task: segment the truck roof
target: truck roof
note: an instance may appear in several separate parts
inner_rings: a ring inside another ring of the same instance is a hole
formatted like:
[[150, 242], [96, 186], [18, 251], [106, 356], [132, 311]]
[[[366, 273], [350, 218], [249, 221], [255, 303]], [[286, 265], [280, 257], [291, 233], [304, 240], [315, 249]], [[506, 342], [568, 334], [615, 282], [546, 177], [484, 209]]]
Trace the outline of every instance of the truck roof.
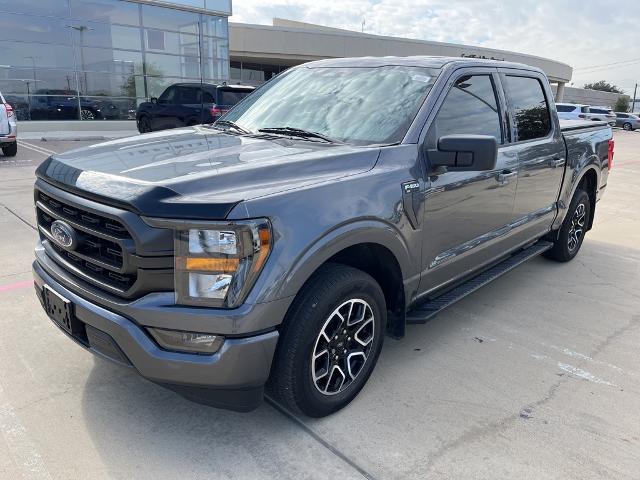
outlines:
[[441, 69], [446, 65], [454, 64], [460, 66], [474, 66], [511, 68], [528, 70], [542, 73], [542, 69], [519, 63], [498, 60], [463, 57], [417, 56], [398, 57], [396, 56], [385, 56], [383, 57], [360, 57], [325, 59], [302, 64], [307, 67], [366, 67], [391, 66], [397, 65], [400, 66], [411, 66]]

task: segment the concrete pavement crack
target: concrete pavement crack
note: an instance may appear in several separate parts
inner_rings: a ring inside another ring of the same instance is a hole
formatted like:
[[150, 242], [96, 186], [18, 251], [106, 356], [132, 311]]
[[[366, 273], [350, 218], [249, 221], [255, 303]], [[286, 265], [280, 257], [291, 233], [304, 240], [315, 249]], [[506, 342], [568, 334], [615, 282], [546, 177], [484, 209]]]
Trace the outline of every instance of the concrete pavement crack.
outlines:
[[5, 205], [2, 205], [9, 213], [13, 215], [17, 218], [22, 222], [31, 228], [35, 231], [37, 231], [37, 228], [14, 211], [10, 208]]

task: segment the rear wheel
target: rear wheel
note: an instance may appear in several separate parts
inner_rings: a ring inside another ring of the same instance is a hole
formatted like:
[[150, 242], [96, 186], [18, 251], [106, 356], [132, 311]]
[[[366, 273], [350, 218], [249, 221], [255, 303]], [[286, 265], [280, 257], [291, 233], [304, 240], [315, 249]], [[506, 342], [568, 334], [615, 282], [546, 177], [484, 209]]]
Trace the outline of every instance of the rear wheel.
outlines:
[[152, 132], [151, 122], [148, 116], [144, 115], [140, 117], [138, 124], [138, 129], [140, 133], [147, 133]]
[[3, 146], [2, 149], [4, 156], [11, 157], [16, 156], [17, 152], [17, 142], [13, 142], [7, 146]]
[[301, 412], [312, 417], [322, 417], [341, 409], [354, 399], [367, 381], [376, 363], [382, 347], [386, 321], [386, 307], [383, 293], [377, 282], [365, 272], [340, 264], [328, 264], [319, 270], [297, 295], [283, 325], [268, 387], [272, 394], [291, 410]]
[[93, 120], [97, 119], [95, 114], [92, 110], [88, 109], [82, 109], [81, 112], [81, 119], [84, 120]]
[[623, 129], [627, 131], [631, 131], [633, 128], [631, 124], [632, 123], [626, 122], [628, 123], [624, 123], [623, 128]]
[[577, 254], [581, 246], [589, 224], [591, 216], [591, 202], [589, 196], [585, 190], [578, 189], [574, 195], [560, 230], [558, 237], [554, 242], [553, 248], [544, 253], [547, 257], [560, 262], [567, 262], [574, 258]]

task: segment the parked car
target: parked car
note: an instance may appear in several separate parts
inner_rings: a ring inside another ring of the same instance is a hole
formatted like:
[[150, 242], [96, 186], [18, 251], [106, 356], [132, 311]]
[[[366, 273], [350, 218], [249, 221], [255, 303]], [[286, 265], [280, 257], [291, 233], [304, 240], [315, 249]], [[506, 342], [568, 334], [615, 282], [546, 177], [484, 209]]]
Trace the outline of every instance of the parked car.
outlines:
[[51, 156], [38, 167], [34, 193], [39, 236], [33, 268], [37, 296], [56, 326], [81, 346], [196, 401], [230, 409], [249, 410], [260, 405], [265, 385], [286, 407], [316, 418], [346, 406], [361, 390], [374, 369], [385, 335], [402, 338], [407, 323], [422, 323], [466, 295], [542, 252], [554, 261], [568, 262], [578, 254], [605, 188], [614, 153], [611, 127], [584, 121], [559, 122], [546, 75], [537, 68], [501, 61], [432, 57], [371, 57], [322, 60], [294, 67], [270, 81], [215, 123], [156, 134], [152, 143], [140, 136]]
[[[83, 120], [94, 120], [103, 118], [98, 102], [84, 97], [77, 98], [75, 91], [61, 90], [40, 89], [35, 92], [30, 101], [30, 116], [31, 120], [76, 120], [80, 118]], [[80, 109], [80, 116], [77, 114]]]
[[623, 128], [625, 130], [632, 131], [640, 127], [640, 117], [636, 114], [627, 113], [621, 112], [615, 112], [616, 118], [616, 125]]
[[169, 86], [157, 99], [152, 97], [150, 102], [144, 102], [138, 106], [136, 117], [139, 133], [145, 133], [154, 131], [214, 122], [233, 106], [253, 91], [255, 87], [231, 85], [217, 85], [197, 83], [180, 83]]
[[590, 106], [589, 109], [588, 119], [594, 121], [603, 121], [608, 123], [609, 125], [614, 126], [616, 125], [616, 116], [614, 112], [610, 108], [606, 107], [598, 107]]
[[582, 104], [556, 103], [556, 108], [559, 119], [566, 120], [572, 120], [587, 119], [589, 112], [589, 106]]
[[11, 157], [17, 155], [17, 123], [15, 113], [11, 104], [8, 104], [0, 91], [0, 147], [4, 156]]

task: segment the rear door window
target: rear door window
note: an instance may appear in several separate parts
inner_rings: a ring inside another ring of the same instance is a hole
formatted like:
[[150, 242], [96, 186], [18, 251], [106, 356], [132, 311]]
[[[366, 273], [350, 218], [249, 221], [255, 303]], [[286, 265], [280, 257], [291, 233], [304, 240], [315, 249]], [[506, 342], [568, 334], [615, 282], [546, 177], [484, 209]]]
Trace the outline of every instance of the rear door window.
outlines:
[[181, 86], [177, 88], [177, 99], [176, 103], [183, 105], [196, 104], [201, 103], [201, 88], [196, 86]]
[[440, 137], [453, 134], [468, 134], [487, 135], [495, 137], [499, 143], [503, 143], [500, 114], [493, 81], [490, 75], [472, 75], [459, 78], [448, 93], [430, 128], [427, 139], [430, 148], [434, 147]]
[[524, 141], [546, 137], [551, 130], [551, 119], [548, 105], [541, 82], [537, 78], [506, 75], [506, 88], [508, 97], [515, 116], [516, 136], [516, 141]]
[[629, 115], [621, 113], [619, 113], [615, 115], [619, 118], [629, 118]]
[[218, 104], [232, 106], [236, 104], [241, 100], [251, 93], [253, 90], [227, 89], [220, 88], [218, 91]]

